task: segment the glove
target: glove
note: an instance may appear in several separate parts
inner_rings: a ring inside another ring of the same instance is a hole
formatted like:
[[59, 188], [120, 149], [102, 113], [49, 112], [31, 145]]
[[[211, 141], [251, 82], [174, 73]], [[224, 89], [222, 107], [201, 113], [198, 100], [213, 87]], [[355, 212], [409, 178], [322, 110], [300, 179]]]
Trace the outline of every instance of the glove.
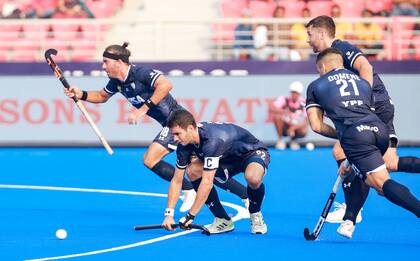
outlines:
[[181, 229], [188, 230], [190, 230], [189, 223], [190, 225], [193, 221], [195, 217], [195, 216], [188, 212], [186, 216], [181, 218], [179, 221], [179, 225]]

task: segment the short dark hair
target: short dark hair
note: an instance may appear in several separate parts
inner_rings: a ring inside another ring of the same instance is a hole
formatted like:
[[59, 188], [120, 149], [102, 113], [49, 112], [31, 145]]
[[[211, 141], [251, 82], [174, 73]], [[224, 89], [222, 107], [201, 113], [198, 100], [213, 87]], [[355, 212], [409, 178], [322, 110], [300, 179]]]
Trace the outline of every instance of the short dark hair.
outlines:
[[330, 47], [331, 48], [328, 48], [322, 51], [317, 55], [316, 62], [317, 63], [321, 60], [328, 55], [332, 54], [339, 55], [341, 57], [343, 57], [343, 54], [338, 49]]
[[334, 21], [331, 17], [324, 15], [313, 18], [304, 26], [307, 28], [311, 26], [317, 28], [322, 28], [326, 29], [330, 37], [335, 38], [336, 28]]
[[188, 126], [191, 125], [194, 127], [197, 127], [197, 125], [193, 115], [189, 112], [186, 110], [181, 109], [175, 111], [171, 113], [168, 119], [167, 126], [170, 128], [177, 126], [181, 127], [183, 129], [187, 129]]

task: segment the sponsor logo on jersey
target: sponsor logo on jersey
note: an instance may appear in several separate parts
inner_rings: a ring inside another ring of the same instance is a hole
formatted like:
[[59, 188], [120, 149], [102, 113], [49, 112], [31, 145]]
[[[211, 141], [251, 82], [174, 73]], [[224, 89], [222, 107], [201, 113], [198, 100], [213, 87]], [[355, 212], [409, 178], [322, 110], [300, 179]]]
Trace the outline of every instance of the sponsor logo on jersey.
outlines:
[[347, 53], [346, 51], [346, 57], [347, 55], [348, 59], [352, 59], [350, 58], [354, 55], [354, 51], [350, 52], [349, 50]]
[[359, 132], [366, 131], [364, 130], [370, 131], [377, 132], [379, 131], [378, 127], [374, 126], [371, 126], [362, 124], [356, 127]]
[[342, 103], [345, 107], [354, 106], [356, 105], [359, 106], [363, 104], [363, 101], [361, 100], [351, 100], [347, 101], [342, 101]]

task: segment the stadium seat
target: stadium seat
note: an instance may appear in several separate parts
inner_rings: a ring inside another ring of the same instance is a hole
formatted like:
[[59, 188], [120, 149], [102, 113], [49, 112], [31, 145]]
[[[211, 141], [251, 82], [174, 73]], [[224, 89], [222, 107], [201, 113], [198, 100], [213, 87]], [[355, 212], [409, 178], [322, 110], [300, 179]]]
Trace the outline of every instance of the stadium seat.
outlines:
[[378, 13], [382, 11], [390, 12], [392, 9], [392, 0], [367, 0], [365, 3], [365, 8], [370, 10], [375, 13]]
[[420, 36], [418, 35], [419, 36], [414, 36], [412, 39], [412, 44], [415, 51], [415, 53], [413, 59], [420, 60]]
[[272, 1], [250, 1], [249, 6], [251, 17], [257, 18], [255, 17], [264, 17], [268, 18], [273, 17], [274, 10], [275, 10], [277, 6], [276, 2]]
[[242, 13], [247, 7], [247, 1], [245, 0], [222, 0], [220, 4], [220, 7], [221, 17], [226, 18], [238, 18], [242, 17]]
[[82, 30], [81, 26], [76, 24], [53, 24], [52, 28], [53, 30], [53, 34], [54, 38], [62, 40], [71, 40], [76, 39]]
[[364, 8], [365, 8], [365, 1], [363, 0], [354, 0], [350, 1], [346, 0], [337, 0], [333, 2], [341, 7], [341, 16], [344, 17], [360, 17]]
[[306, 7], [306, 3], [303, 1], [282, 1], [278, 3], [279, 6], [283, 6], [285, 9], [285, 17], [302, 17], [302, 10]]
[[17, 51], [13, 52], [13, 57], [12, 55], [11, 61], [16, 62], [33, 62], [37, 60], [37, 53], [32, 51]]
[[215, 41], [223, 41], [221, 40], [228, 41], [233, 41], [234, 39], [234, 32], [236, 25], [237, 24], [213, 24], [212, 27], [213, 31], [212, 40]]
[[314, 17], [322, 15], [331, 15], [331, 8], [333, 4], [333, 2], [331, 1], [311, 1], [307, 2], [307, 7], [310, 11], [311, 17]]

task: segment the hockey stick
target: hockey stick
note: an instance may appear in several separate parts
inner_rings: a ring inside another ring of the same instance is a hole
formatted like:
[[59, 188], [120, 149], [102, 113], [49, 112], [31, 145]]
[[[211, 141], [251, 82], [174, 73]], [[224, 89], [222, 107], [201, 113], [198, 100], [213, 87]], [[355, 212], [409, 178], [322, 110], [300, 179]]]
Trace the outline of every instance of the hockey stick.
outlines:
[[337, 179], [326, 203], [319, 219], [311, 235], [308, 228], [304, 228], [304, 236], [306, 240], [311, 241], [316, 240], [321, 230], [328, 214], [330, 210], [334, 200], [339, 186], [342, 182], [342, 178], [339, 174], [337, 178]]
[[[103, 136], [90, 116], [82, 102], [75, 96], [72, 97], [72, 98], [94, 131], [97, 136], [100, 140], [110, 156], [113, 154], [113, 150]], [[61, 70], [51, 57], [53, 55], [57, 55], [57, 50], [53, 49], [49, 49], [45, 51], [45, 58], [47, 62], [48, 63], [55, 74], [55, 75], [61, 82], [66, 89], [70, 88], [70, 86], [66, 79], [63, 75]]]
[[[149, 225], [139, 226], [135, 226], [134, 228], [136, 231], [141, 230], [157, 229], [161, 229], [165, 227], [161, 224], [156, 224], [154, 225]], [[207, 228], [202, 225], [194, 224], [189, 224], [189, 227], [192, 229], [197, 229], [202, 231], [202, 234], [204, 234], [208, 236], [211, 234]], [[181, 226], [178, 224], [172, 224], [172, 228], [177, 228]]]

